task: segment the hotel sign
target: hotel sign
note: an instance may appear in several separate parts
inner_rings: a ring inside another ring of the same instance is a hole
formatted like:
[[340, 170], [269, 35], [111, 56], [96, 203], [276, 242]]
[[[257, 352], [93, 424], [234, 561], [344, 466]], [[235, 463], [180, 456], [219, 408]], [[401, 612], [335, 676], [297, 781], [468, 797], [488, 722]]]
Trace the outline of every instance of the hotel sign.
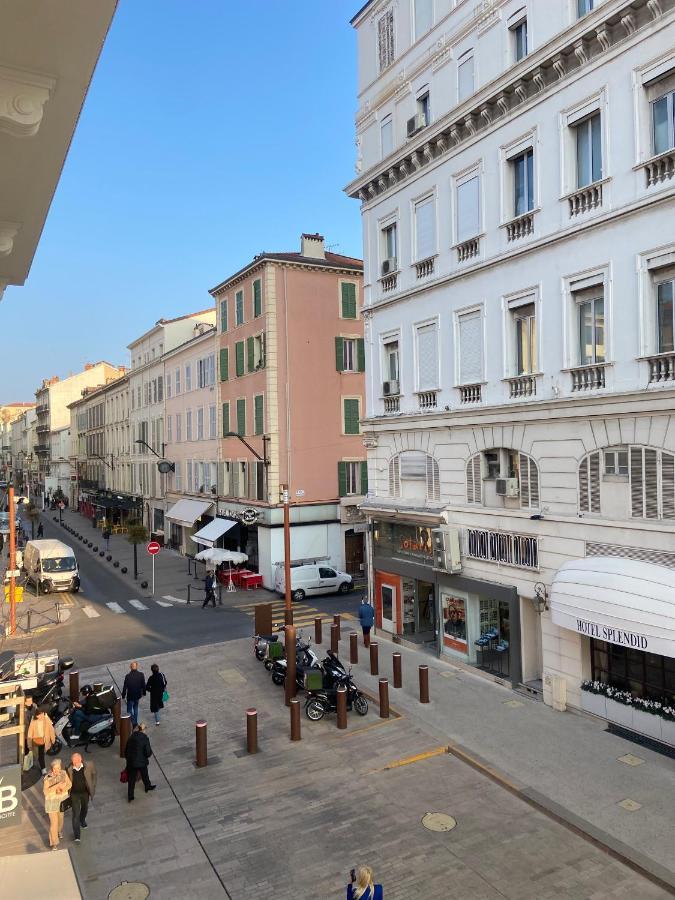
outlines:
[[630, 631], [598, 624], [577, 618], [576, 621], [576, 629], [578, 633], [594, 638], [633, 649], [645, 651], [649, 651], [649, 642], [646, 636]]

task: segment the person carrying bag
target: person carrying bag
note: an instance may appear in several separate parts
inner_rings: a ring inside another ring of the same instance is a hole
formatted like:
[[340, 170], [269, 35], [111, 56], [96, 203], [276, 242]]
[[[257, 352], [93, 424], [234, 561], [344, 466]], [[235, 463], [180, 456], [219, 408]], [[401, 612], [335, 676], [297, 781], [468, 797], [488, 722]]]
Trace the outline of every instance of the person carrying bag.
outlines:
[[45, 798], [45, 811], [49, 818], [49, 841], [51, 849], [57, 849], [62, 836], [65, 810], [70, 808], [70, 798], [71, 782], [67, 774], [62, 769], [61, 761], [57, 759], [52, 761], [49, 774], [44, 777], [43, 790]]

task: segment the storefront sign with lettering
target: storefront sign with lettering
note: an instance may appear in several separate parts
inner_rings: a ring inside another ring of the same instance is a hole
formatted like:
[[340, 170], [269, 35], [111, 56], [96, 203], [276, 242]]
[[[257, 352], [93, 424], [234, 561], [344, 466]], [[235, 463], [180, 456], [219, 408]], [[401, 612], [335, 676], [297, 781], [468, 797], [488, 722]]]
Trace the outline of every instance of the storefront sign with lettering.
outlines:
[[581, 634], [594, 638], [630, 648], [646, 651], [649, 649], [649, 642], [647, 637], [634, 632], [618, 629], [611, 627], [594, 623], [580, 619], [576, 619], [576, 630]]

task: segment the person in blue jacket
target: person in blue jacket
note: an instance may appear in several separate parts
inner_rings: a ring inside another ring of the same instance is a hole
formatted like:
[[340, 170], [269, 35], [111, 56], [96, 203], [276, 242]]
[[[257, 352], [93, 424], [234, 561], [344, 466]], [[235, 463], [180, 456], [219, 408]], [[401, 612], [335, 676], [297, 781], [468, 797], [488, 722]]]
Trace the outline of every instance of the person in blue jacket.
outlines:
[[352, 883], [347, 886], [347, 900], [383, 900], [383, 887], [379, 884], [374, 884], [372, 870], [366, 866], [359, 866], [356, 871], [352, 870]]
[[374, 622], [374, 609], [366, 600], [365, 596], [363, 596], [358, 611], [359, 620], [362, 628], [364, 643], [365, 648], [370, 646], [370, 632]]

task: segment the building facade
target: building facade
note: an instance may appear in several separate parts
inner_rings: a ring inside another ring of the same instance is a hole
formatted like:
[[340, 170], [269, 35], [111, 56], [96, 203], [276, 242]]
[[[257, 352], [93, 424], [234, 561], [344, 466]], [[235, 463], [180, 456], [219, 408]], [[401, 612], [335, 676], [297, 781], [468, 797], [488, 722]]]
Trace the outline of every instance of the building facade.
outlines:
[[[675, 569], [675, 456], [673, 306], [675, 250], [674, 3], [612, 0], [548, 4], [502, 0], [472, 6], [440, 1], [368, 2], [354, 19], [359, 49], [359, 111], [357, 115], [357, 176], [346, 190], [362, 203], [365, 267], [364, 301], [367, 370], [365, 435], [371, 493], [363, 507], [372, 526], [374, 596], [378, 625], [516, 683], [530, 683], [550, 704], [584, 706], [583, 681], [592, 679], [617, 685], [639, 697], [673, 698], [675, 643], [667, 637], [672, 607], [659, 603]], [[639, 600], [624, 587], [634, 577], [651, 586]], [[625, 590], [625, 607], [615, 600]]]

